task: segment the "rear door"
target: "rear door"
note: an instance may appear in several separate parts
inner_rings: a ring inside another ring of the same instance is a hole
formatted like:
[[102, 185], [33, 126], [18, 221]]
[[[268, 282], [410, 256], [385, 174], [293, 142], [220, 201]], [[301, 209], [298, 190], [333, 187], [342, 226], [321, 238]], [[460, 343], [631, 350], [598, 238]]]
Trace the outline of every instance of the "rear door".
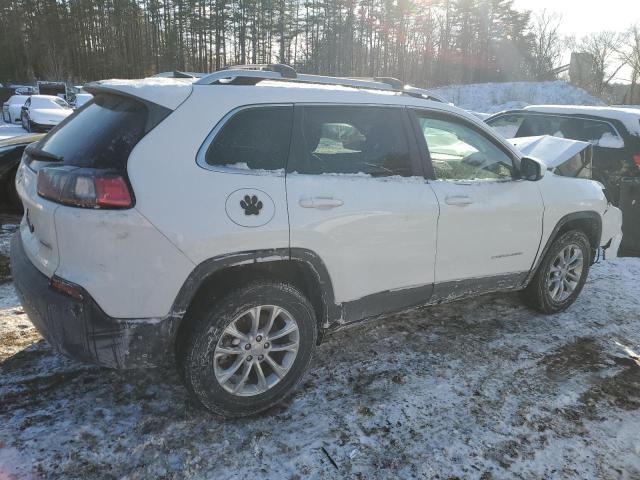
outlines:
[[325, 264], [331, 278], [337, 303], [345, 304], [345, 316], [351, 320], [428, 301], [434, 279], [434, 271], [438, 204], [434, 194], [424, 177], [415, 142], [409, 131], [410, 125], [405, 107], [387, 106], [329, 105], [297, 105], [293, 139], [286, 180], [291, 234], [291, 248], [311, 249]]
[[544, 207], [541, 195], [535, 182], [518, 180], [513, 155], [477, 126], [458, 116], [416, 108], [413, 112], [417, 134], [433, 168], [436, 181], [431, 183], [440, 205], [436, 267], [436, 296], [463, 295], [470, 292], [506, 288], [518, 284], [531, 268], [540, 245]]

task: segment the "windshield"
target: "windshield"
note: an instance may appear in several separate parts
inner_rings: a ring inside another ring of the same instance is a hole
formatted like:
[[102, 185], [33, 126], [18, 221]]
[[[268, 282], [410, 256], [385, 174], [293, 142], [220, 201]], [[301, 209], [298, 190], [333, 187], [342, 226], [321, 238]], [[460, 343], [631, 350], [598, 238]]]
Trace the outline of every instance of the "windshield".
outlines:
[[31, 102], [31, 108], [56, 109], [66, 109], [70, 108], [66, 101], [60, 98], [56, 97], [47, 97], [49, 98], [41, 97], [37, 97], [33, 96]]

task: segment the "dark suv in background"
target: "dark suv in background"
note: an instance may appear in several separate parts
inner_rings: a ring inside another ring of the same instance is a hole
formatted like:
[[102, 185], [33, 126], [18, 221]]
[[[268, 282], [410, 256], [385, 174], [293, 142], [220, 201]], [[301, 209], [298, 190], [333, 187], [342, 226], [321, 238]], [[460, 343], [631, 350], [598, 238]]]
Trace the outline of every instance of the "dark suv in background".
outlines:
[[515, 138], [548, 135], [593, 143], [593, 178], [605, 185], [610, 202], [622, 209], [624, 218], [623, 228], [624, 236], [620, 253], [631, 255], [640, 255], [640, 109], [606, 107], [561, 106], [529, 106], [523, 109], [499, 112], [484, 121], [506, 138]]

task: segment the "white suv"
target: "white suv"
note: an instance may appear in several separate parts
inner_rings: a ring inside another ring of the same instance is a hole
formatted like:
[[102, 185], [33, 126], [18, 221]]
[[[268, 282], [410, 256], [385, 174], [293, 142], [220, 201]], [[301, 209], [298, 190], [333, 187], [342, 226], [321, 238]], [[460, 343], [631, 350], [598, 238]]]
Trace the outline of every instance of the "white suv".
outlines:
[[27, 314], [49, 343], [65, 355], [119, 369], [176, 362], [188, 388], [209, 410], [229, 417], [258, 413], [279, 401], [297, 385], [324, 335], [352, 322], [405, 309], [494, 291], [523, 290], [529, 304], [546, 313], [560, 312], [574, 302], [601, 246], [615, 256], [621, 237], [621, 211], [609, 205], [598, 182], [548, 173], [539, 161], [523, 157], [481, 121], [459, 109], [430, 98], [426, 91], [391, 83], [302, 75], [282, 65], [221, 71], [202, 78], [155, 78], [137, 81], [114, 80], [98, 82], [86, 88], [95, 98], [25, 152], [16, 180], [26, 213], [11, 248], [14, 281]]

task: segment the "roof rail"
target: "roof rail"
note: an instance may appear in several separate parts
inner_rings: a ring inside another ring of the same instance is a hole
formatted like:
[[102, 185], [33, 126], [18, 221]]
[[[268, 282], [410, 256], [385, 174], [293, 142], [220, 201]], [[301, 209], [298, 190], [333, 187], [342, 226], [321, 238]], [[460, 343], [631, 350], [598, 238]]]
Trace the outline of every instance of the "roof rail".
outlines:
[[223, 68], [222, 70], [239, 70], [262, 71], [268, 71], [280, 73], [281, 76], [285, 78], [296, 78], [297, 74], [296, 70], [290, 66], [285, 64], [248, 64], [244, 65], [239, 65], [228, 67]]
[[358, 78], [324, 76], [307, 74], [298, 74], [292, 67], [282, 64], [260, 64], [256, 65], [244, 65], [228, 67], [205, 76], [197, 81], [195, 85], [211, 85], [215, 84], [232, 85], [254, 85], [265, 80], [270, 80], [345, 86], [356, 88], [387, 91], [410, 95], [419, 98], [428, 99], [446, 103], [446, 100], [426, 90], [406, 85], [400, 80], [390, 77]]
[[207, 75], [206, 73], [195, 72], [173, 71], [168, 71], [166, 72], [161, 72], [154, 75], [150, 78], [201, 78]]

